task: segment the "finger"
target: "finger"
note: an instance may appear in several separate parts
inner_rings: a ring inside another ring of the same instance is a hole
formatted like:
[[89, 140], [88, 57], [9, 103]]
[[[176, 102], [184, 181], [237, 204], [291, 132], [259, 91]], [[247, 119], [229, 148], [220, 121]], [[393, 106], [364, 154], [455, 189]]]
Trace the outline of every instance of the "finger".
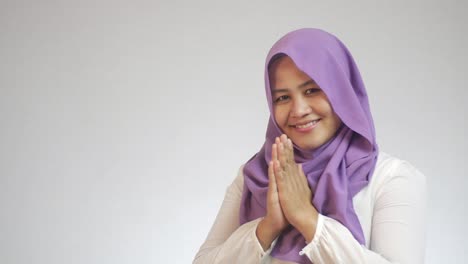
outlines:
[[287, 157], [285, 149], [285, 146], [281, 141], [278, 147], [279, 150], [278, 153], [280, 164], [282, 168], [283, 170], [287, 164]]
[[276, 182], [274, 172], [273, 165], [273, 161], [270, 161], [269, 163], [268, 170], [269, 182], [268, 187], [269, 185], [269, 190], [276, 191]]
[[276, 161], [278, 159], [277, 150], [277, 145], [275, 142], [272, 146], [272, 161]]
[[290, 163], [294, 162], [294, 154], [293, 145], [291, 139], [287, 137], [288, 136], [284, 134], [281, 136], [281, 140], [284, 146], [284, 148], [285, 158], [286, 162]]
[[294, 152], [293, 145], [291, 139], [288, 138], [287, 143], [289, 156], [289, 160], [292, 162], [293, 161], [295, 161], [294, 156]]
[[284, 157], [285, 163], [289, 163], [291, 161], [289, 151], [288, 138], [286, 134], [282, 134], [280, 138], [281, 142], [283, 145], [283, 151], [285, 158]]
[[280, 164], [278, 160], [277, 160], [273, 162], [273, 171], [278, 184], [279, 185], [280, 181], [281, 183], [283, 179], [283, 175]]
[[287, 138], [286, 134], [282, 134], [280, 137], [281, 142], [284, 144], [287, 142]]
[[278, 160], [279, 156], [279, 148], [280, 140], [277, 136], [275, 139], [276, 151], [276, 160]]

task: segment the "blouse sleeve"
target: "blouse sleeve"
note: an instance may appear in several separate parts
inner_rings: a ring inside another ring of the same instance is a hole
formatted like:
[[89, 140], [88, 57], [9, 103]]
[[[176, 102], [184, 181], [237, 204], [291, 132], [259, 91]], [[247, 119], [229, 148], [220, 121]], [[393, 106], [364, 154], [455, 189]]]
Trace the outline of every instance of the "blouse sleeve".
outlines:
[[264, 255], [269, 253], [264, 251], [256, 236], [256, 228], [261, 218], [256, 219], [239, 226], [239, 211], [243, 186], [243, 166], [241, 166], [238, 175], [232, 184], [228, 187], [221, 207], [214, 223], [205, 241], [200, 248], [193, 261], [194, 264], [223, 263], [239, 263], [239, 261], [248, 264], [259, 263]]
[[424, 175], [406, 161], [401, 162], [376, 190], [369, 249], [359, 243], [347, 228], [339, 222], [323, 215], [319, 215], [316, 234], [311, 242], [303, 248], [300, 254], [306, 254], [313, 263], [372, 263], [378, 264], [391, 263], [410, 264], [424, 263], [425, 236], [426, 192], [426, 183]]

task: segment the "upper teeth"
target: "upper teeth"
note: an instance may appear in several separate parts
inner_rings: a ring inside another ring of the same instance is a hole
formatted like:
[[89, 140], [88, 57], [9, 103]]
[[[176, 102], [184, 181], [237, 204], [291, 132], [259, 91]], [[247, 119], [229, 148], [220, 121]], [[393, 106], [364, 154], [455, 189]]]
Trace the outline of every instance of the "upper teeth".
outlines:
[[306, 124], [302, 125], [296, 125], [297, 128], [304, 128], [309, 127], [317, 123], [319, 120], [316, 120], [312, 121]]

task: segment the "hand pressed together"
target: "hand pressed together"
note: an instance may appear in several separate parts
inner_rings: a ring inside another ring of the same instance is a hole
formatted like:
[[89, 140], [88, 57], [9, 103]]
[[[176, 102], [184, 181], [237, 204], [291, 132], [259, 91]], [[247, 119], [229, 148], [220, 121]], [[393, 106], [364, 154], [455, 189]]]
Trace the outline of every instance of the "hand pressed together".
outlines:
[[267, 213], [266, 217], [273, 228], [280, 232], [290, 224], [303, 234], [307, 241], [312, 240], [315, 230], [318, 213], [311, 202], [312, 196], [312, 192], [309, 186], [301, 165], [296, 163], [294, 159], [294, 151], [292, 141], [283, 134], [280, 138], [276, 138], [275, 142], [272, 147], [272, 160], [269, 165], [269, 184], [267, 198]]

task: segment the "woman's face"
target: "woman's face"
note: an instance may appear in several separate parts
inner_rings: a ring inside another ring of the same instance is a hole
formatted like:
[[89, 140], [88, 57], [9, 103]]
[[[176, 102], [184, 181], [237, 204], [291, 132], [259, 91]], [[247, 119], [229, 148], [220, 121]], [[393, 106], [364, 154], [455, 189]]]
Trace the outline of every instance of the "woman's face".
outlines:
[[270, 65], [269, 74], [275, 120], [282, 131], [299, 147], [303, 149], [312, 150], [318, 148], [332, 138], [341, 124], [341, 120], [334, 111], [326, 95], [314, 81], [297, 67], [290, 57], [284, 56], [275, 61]]

